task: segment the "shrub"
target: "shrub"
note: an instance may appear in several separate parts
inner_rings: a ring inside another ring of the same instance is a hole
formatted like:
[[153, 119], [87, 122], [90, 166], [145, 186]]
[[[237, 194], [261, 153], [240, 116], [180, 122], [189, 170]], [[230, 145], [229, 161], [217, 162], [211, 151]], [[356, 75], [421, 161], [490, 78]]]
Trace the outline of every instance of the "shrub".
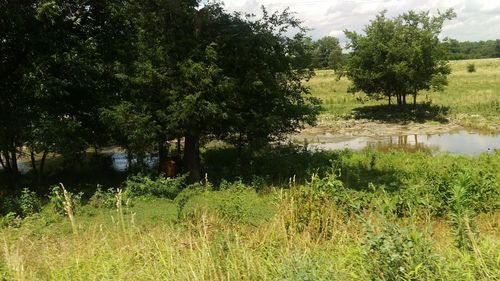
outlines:
[[161, 197], [170, 199], [174, 199], [186, 186], [186, 175], [174, 178], [170, 178], [160, 177], [153, 179], [147, 176], [136, 175], [131, 177], [126, 181], [126, 185], [124, 189], [124, 197], [152, 196]]
[[0, 218], [0, 228], [9, 227], [19, 227], [21, 224], [22, 220], [17, 214], [13, 212], [10, 212], [5, 215], [5, 216]]
[[470, 176], [462, 175], [461, 177], [457, 178], [453, 184], [449, 201], [450, 207], [450, 214], [449, 214], [452, 231], [455, 237], [455, 244], [459, 249], [468, 250], [473, 250], [475, 239], [477, 233], [475, 227], [475, 218], [476, 214], [473, 210], [473, 203], [475, 199], [471, 192]]
[[41, 203], [37, 196], [35, 192], [31, 191], [27, 188], [24, 188], [21, 193], [20, 197], [19, 198], [19, 205], [23, 216], [29, 216], [34, 214], [40, 211], [41, 209]]
[[245, 191], [252, 189], [246, 186], [240, 181], [229, 185], [230, 184], [225, 183], [222, 188], [227, 189], [227, 195], [223, 198], [220, 206], [218, 206], [218, 210], [222, 216], [229, 219], [234, 221], [241, 222], [245, 221], [249, 218], [244, 206], [245, 204]]
[[96, 191], [93, 195], [89, 200], [89, 205], [95, 208], [115, 208], [116, 206], [117, 201], [115, 191], [112, 189], [108, 189], [107, 191], [103, 191], [99, 186]]
[[430, 239], [416, 228], [408, 226], [404, 227], [400, 227], [392, 223], [382, 219], [381, 225], [382, 229], [377, 233], [369, 221], [369, 226], [365, 241], [365, 258], [370, 267], [370, 271], [372, 276], [372, 280], [432, 280], [436, 273], [437, 269], [437, 256], [432, 253], [433, 246]]
[[[49, 196], [49, 201], [52, 208], [56, 213], [63, 215], [67, 214], [67, 210], [65, 208], [65, 202], [66, 200], [64, 195], [64, 191], [61, 186], [55, 185], [51, 189]], [[71, 212], [76, 213], [81, 208], [82, 204], [82, 199], [83, 193], [74, 194], [66, 190], [68, 198], [72, 202], [66, 202], [67, 203], [71, 203]]]
[[467, 65], [467, 71], [470, 73], [476, 72], [476, 68], [474, 63], [471, 63]]
[[285, 220], [285, 226], [289, 234], [296, 232], [302, 232], [307, 231], [313, 236], [327, 238], [331, 236], [332, 229], [330, 227], [332, 220], [337, 219], [337, 207], [342, 208], [350, 202], [348, 199], [349, 195], [342, 182], [332, 173], [328, 177], [321, 179], [314, 175], [308, 184], [292, 188], [289, 194], [282, 203], [280, 208]]
[[19, 208], [17, 200], [12, 196], [0, 196], [0, 215], [5, 214], [11, 213], [11, 212], [15, 213], [19, 212]]

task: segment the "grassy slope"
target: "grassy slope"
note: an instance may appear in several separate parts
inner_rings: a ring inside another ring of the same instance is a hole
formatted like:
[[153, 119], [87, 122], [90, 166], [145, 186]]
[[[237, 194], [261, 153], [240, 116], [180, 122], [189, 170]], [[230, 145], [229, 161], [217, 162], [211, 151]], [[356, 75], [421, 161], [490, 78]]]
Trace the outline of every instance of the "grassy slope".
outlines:
[[[449, 77], [449, 85], [444, 92], [424, 92], [420, 94], [418, 101], [422, 102], [431, 100], [434, 105], [449, 107], [448, 118], [464, 126], [483, 129], [499, 130], [500, 118], [500, 59], [484, 59], [480, 60], [451, 61], [452, 73]], [[350, 82], [345, 78], [337, 80], [332, 70], [317, 71], [317, 75], [309, 82], [313, 95], [320, 98], [324, 103], [324, 115], [348, 118], [354, 108], [372, 105], [384, 104], [388, 101], [369, 101], [365, 100], [362, 104], [358, 98], [365, 99], [363, 94], [352, 95], [346, 92]], [[468, 73], [466, 69], [468, 63], [475, 63], [477, 72]]]

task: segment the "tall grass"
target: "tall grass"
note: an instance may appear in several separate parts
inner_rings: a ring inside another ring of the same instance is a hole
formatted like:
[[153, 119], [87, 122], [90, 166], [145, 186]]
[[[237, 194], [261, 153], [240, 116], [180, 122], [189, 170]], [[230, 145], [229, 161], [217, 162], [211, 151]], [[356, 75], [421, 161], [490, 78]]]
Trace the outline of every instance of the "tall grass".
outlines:
[[[0, 279], [11, 280], [497, 280], [500, 276], [500, 233], [498, 229], [498, 154], [475, 157], [428, 156], [422, 154], [367, 152], [344, 154], [332, 162], [329, 169], [320, 175], [314, 173], [304, 180], [291, 178], [282, 189], [268, 186], [257, 192], [243, 181], [223, 182], [217, 186], [207, 182], [182, 190], [175, 200], [145, 196], [128, 198], [131, 202], [123, 204], [122, 190], [102, 192], [73, 214], [78, 234], [74, 237], [70, 221], [47, 205], [42, 212], [24, 218], [20, 225], [0, 229]], [[161, 190], [160, 179], [151, 185], [152, 191]], [[365, 174], [357, 171], [371, 171], [366, 179], [358, 178]], [[115, 204], [95, 204], [113, 199]], [[141, 191], [148, 193], [148, 186], [142, 186]], [[386, 175], [397, 173], [396, 177]], [[169, 181], [165, 187], [172, 187]]]

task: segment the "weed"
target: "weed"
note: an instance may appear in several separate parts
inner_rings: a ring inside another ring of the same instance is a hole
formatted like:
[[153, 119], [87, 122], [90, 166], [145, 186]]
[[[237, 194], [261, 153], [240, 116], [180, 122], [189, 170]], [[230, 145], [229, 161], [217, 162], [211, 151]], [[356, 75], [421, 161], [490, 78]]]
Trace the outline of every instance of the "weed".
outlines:
[[[432, 252], [433, 245], [428, 237], [417, 229], [411, 226], [405, 226], [401, 227], [382, 218], [381, 217], [376, 227], [369, 219], [367, 227], [368, 227], [365, 243], [365, 256], [370, 267], [373, 280], [430, 280], [436, 273], [437, 256]], [[376, 232], [375, 227], [382, 228]]]
[[40, 211], [41, 207], [41, 203], [37, 196], [35, 192], [31, 191], [27, 188], [24, 188], [21, 192], [21, 194], [19, 198], [19, 203], [22, 213], [23, 216], [29, 216], [34, 214]]
[[159, 177], [155, 179], [146, 176], [136, 175], [138, 176], [133, 176], [128, 179], [125, 184], [124, 193], [125, 198], [141, 196], [154, 196], [166, 198], [170, 199], [174, 199], [186, 186], [186, 181], [187, 175], [179, 176], [181, 177], [171, 178]]

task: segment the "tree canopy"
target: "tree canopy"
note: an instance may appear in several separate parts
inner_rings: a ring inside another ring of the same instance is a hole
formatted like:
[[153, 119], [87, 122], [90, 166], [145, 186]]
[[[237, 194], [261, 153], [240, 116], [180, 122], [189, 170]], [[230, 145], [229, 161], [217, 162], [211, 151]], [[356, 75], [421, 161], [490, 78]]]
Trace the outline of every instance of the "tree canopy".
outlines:
[[313, 42], [311, 48], [312, 48], [312, 52], [313, 66], [316, 68], [320, 68], [339, 69], [343, 62], [344, 58], [340, 44], [338, 39], [330, 36], [326, 36], [316, 41]]
[[308, 95], [310, 90], [303, 83], [313, 75], [305, 30], [289, 11], [271, 13], [264, 9], [261, 17], [228, 13], [219, 3], [200, 6], [197, 0], [114, 0], [96, 1], [40, 0], [0, 1], [0, 159], [0, 163], [13, 180], [18, 173], [17, 158], [26, 153], [31, 154], [33, 171], [43, 174], [44, 160], [48, 153], [58, 153], [68, 161], [78, 162], [87, 148], [117, 143], [138, 158], [144, 158], [147, 152], [159, 151], [160, 161], [165, 157], [170, 140], [184, 139], [184, 163], [193, 181], [201, 179], [199, 148], [204, 141], [212, 139], [226, 140], [239, 145], [259, 145], [281, 138], [285, 135], [313, 122], [318, 112], [318, 101]]
[[429, 12], [409, 12], [392, 19], [386, 17], [385, 12], [381, 12], [364, 30], [365, 35], [349, 31], [345, 32], [349, 42], [348, 46], [351, 51], [345, 67], [347, 77], [352, 81], [351, 92], [363, 91], [374, 99], [387, 98], [390, 105], [392, 97], [396, 97], [398, 105], [406, 104], [406, 96], [412, 95], [416, 104], [416, 95], [422, 90], [442, 90], [447, 83], [446, 77], [451, 72], [447, 62], [447, 53], [445, 45], [438, 38], [445, 21], [453, 18], [455, 14], [451, 9], [436, 16], [430, 16]]

